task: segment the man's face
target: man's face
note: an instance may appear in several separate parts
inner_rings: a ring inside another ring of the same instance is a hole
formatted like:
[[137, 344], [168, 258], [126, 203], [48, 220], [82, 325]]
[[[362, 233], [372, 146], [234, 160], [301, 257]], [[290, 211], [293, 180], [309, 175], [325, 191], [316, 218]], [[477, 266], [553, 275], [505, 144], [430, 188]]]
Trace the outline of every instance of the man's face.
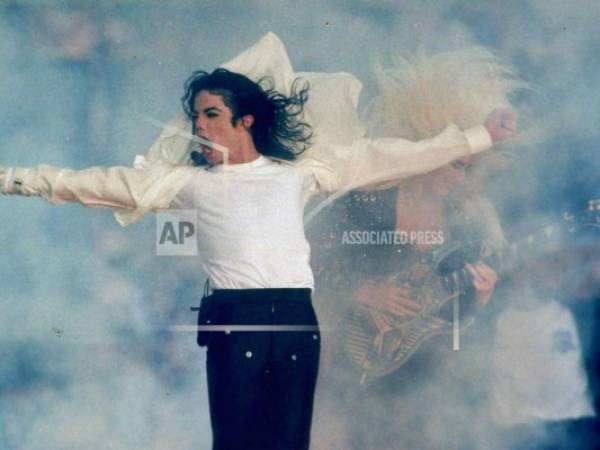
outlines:
[[[232, 111], [224, 104], [222, 96], [214, 94], [204, 90], [197, 93], [194, 103], [194, 110], [196, 117], [194, 124], [196, 136], [220, 145], [226, 147], [229, 151], [229, 160], [240, 147], [242, 133], [247, 133], [239, 121], [234, 127], [232, 124]], [[200, 143], [200, 149], [209, 164], [214, 165], [223, 163], [224, 159], [224, 152]]]

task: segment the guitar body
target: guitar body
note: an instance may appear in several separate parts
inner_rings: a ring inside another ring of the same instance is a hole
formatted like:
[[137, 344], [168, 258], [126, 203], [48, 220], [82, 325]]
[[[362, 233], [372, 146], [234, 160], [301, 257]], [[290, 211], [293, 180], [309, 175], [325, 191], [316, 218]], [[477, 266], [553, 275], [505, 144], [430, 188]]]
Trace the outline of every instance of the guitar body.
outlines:
[[[367, 306], [358, 306], [352, 310], [344, 325], [345, 343], [352, 361], [357, 364], [363, 374], [363, 382], [371, 378], [378, 378], [398, 369], [416, 352], [420, 345], [431, 337], [442, 334], [451, 334], [454, 330], [454, 302], [458, 301], [468, 308], [473, 296], [471, 277], [463, 266], [471, 260], [463, 247], [457, 244], [450, 244], [422, 255], [414, 255], [415, 260], [409, 265], [410, 269], [402, 272], [397, 276], [398, 284], [410, 286], [412, 299], [421, 304], [421, 310], [416, 316], [402, 317]], [[459, 329], [465, 329], [473, 321], [468, 319], [457, 322]]]

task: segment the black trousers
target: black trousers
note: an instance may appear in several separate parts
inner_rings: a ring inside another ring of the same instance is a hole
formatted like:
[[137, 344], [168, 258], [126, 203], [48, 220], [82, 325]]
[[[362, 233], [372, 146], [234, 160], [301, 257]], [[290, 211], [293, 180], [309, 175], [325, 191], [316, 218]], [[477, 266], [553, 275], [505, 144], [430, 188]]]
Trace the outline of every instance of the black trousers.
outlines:
[[[247, 290], [215, 290], [209, 300], [207, 316], [210, 324], [218, 326], [218, 331], [210, 332], [207, 341], [207, 369], [210, 412], [213, 435], [213, 450], [303, 450], [309, 448], [311, 422], [320, 351], [320, 335], [314, 310], [311, 303], [310, 289], [251, 289]], [[246, 329], [242, 326], [250, 326], [255, 329]]]

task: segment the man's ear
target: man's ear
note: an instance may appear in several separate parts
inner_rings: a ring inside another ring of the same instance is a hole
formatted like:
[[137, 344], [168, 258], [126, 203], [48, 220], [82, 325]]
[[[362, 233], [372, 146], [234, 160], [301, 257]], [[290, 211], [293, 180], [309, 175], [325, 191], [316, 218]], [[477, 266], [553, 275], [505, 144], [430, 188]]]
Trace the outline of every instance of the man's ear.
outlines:
[[241, 125], [245, 128], [243, 129], [249, 130], [252, 126], [254, 122], [254, 116], [249, 114], [244, 116], [240, 119]]

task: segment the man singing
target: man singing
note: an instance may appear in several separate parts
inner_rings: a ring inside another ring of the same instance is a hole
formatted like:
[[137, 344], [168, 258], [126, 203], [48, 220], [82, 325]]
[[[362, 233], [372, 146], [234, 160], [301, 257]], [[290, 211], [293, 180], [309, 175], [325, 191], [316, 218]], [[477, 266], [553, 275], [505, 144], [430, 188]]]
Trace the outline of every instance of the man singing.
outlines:
[[[309, 89], [292, 89], [289, 95], [265, 88], [243, 75], [221, 68], [210, 73], [197, 71], [186, 81], [183, 105], [207, 165], [197, 167], [165, 164], [158, 168], [94, 167], [79, 171], [40, 166], [34, 168], [0, 167], [0, 185], [3, 193], [43, 197], [52, 203], [77, 202], [89, 207], [106, 207], [124, 211], [160, 211], [170, 209], [196, 209], [202, 264], [213, 288], [205, 323], [225, 326], [209, 334], [207, 365], [210, 410], [213, 433], [213, 449], [226, 450], [309, 449], [313, 399], [320, 354], [320, 336], [311, 300], [314, 279], [309, 264], [309, 246], [304, 236], [303, 210], [310, 195], [381, 183], [435, 170], [454, 160], [480, 152], [514, 132], [516, 119], [511, 111], [499, 110], [492, 112], [484, 125], [462, 131], [452, 125], [434, 138], [416, 142], [399, 139], [359, 140], [348, 146], [321, 143], [310, 147], [311, 127], [302, 121], [302, 111]], [[239, 325], [259, 326], [258, 331], [236, 330]], [[134, 220], [122, 220], [123, 226]]]

